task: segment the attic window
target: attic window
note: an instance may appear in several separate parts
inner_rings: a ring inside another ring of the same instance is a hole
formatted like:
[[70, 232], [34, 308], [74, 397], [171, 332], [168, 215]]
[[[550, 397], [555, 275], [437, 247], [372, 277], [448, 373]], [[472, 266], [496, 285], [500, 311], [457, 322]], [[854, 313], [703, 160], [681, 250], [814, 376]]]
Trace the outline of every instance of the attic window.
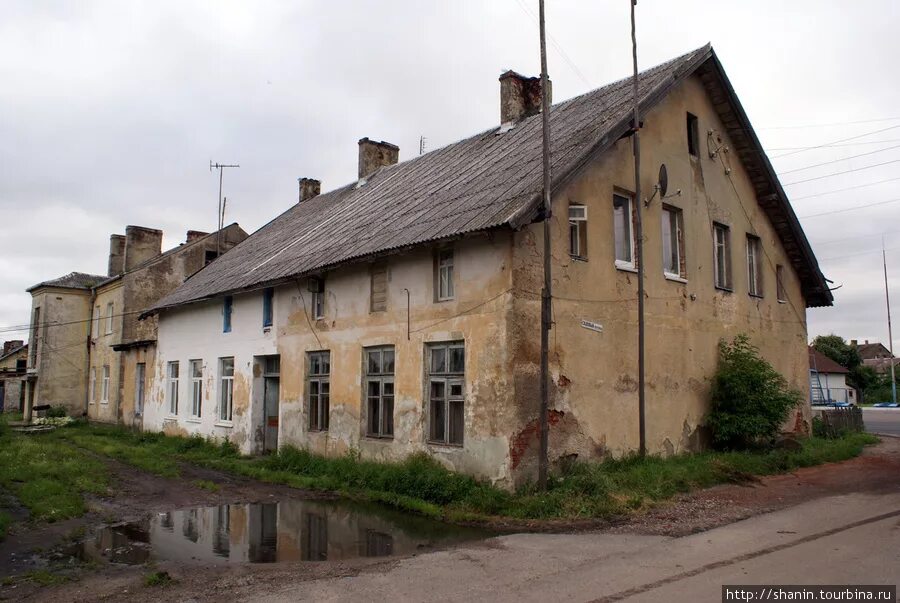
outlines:
[[217, 251], [213, 250], [206, 250], [204, 256], [204, 266], [207, 265], [216, 259], [217, 259], [218, 255]]
[[698, 118], [689, 112], [686, 115], [687, 138], [689, 154], [694, 157], [699, 157], [699, 135]]

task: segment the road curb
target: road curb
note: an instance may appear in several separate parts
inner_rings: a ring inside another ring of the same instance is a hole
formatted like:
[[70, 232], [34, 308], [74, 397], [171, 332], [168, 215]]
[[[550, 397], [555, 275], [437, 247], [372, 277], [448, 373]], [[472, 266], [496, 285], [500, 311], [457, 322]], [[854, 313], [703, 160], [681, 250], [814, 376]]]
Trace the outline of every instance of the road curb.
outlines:
[[883, 433], [873, 432], [868, 432], [872, 435], [874, 435], [880, 437], [885, 437], [889, 438], [900, 439], [900, 435], [894, 434]]

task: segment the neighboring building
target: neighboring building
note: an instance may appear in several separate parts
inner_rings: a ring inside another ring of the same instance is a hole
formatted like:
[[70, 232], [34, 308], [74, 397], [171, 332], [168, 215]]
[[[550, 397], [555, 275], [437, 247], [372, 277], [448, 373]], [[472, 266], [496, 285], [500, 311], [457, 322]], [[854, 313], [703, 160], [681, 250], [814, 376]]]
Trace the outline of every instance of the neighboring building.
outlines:
[[4, 341], [0, 355], [0, 412], [20, 412], [24, 409], [25, 393], [25, 378], [27, 367], [27, 359], [28, 345], [21, 340]]
[[858, 344], [857, 340], [852, 340], [851, 345], [857, 348], [864, 365], [871, 367], [879, 374], [885, 374], [890, 373], [890, 369], [892, 362], [896, 368], [900, 360], [894, 357], [886, 346], [879, 342], [870, 342], [866, 339], [863, 344]]
[[855, 389], [848, 386], [846, 380], [849, 370], [814, 348], [810, 345], [809, 350], [810, 394], [811, 404], [816, 405], [839, 403], [847, 403], [856, 404], [857, 398]]
[[[145, 371], [153, 362], [156, 334], [156, 320], [137, 321], [139, 314], [217, 257], [248, 236], [236, 223], [212, 234], [189, 230], [184, 244], [162, 253], [162, 231], [138, 226], [127, 226], [125, 235], [111, 235], [107, 276], [88, 275], [70, 276], [38, 285], [29, 290], [34, 297], [32, 340], [41, 343], [33, 354], [37, 370], [28, 372], [37, 393], [32, 404], [64, 404], [72, 415], [86, 414], [90, 419], [139, 426], [140, 409], [150, 375]], [[71, 285], [66, 296], [50, 295], [61, 290], [61, 280]], [[45, 335], [45, 339], [35, 330], [37, 323]], [[67, 350], [64, 355], [53, 352], [61, 349]]]
[[37, 284], [27, 290], [32, 296], [32, 304], [24, 415], [29, 418], [32, 407], [40, 405], [64, 406], [71, 415], [82, 416], [85, 411], [89, 347], [88, 342], [89, 321], [93, 296], [91, 288], [108, 277], [75, 272], [62, 277]]
[[[319, 196], [317, 181], [301, 179], [300, 202], [186, 282], [144, 314], [159, 319], [158, 347], [143, 428], [178, 434], [201, 434], [230, 440], [249, 454], [289, 444], [332, 456], [358, 450], [362, 457], [389, 461], [423, 450], [453, 468], [509, 485], [534, 477], [537, 460], [542, 260], [540, 80], [508, 72], [500, 76], [501, 126], [399, 164], [396, 146], [360, 139], [358, 181]], [[647, 324], [647, 439], [649, 453], [669, 454], [701, 448], [718, 341], [745, 332], [793, 387], [806, 390], [809, 382], [805, 307], [830, 305], [833, 299], [800, 224], [713, 50], [708, 46], [641, 73], [642, 189], [651, 197], [661, 163], [668, 165], [669, 197], [655, 196], [644, 210]], [[638, 445], [637, 343], [634, 212], [633, 177], [630, 80], [622, 80], [551, 108], [553, 322], [551, 337], [551, 459], [592, 459], [634, 451]], [[790, 427], [807, 431], [811, 412], [807, 403], [791, 418]]]

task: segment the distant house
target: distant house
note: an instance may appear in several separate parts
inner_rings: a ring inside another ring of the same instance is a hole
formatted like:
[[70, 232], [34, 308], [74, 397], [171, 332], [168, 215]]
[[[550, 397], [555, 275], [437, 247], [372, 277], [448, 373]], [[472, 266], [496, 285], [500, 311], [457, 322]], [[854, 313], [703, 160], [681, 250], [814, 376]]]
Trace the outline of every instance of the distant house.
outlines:
[[812, 405], [820, 405], [838, 403], [848, 403], [855, 404], [857, 400], [855, 389], [848, 386], [846, 379], [849, 370], [814, 348], [809, 346], [810, 397]]
[[857, 348], [864, 365], [873, 368], [878, 374], [885, 374], [890, 372], [892, 362], [896, 368], [900, 363], [900, 359], [894, 358], [888, 348], [883, 344], [879, 342], [870, 342], [866, 339], [863, 344], [858, 344], [857, 340], [852, 340], [850, 344]]
[[0, 412], [19, 412], [23, 410], [25, 395], [24, 381], [27, 368], [27, 361], [28, 345], [21, 340], [4, 341], [0, 355]]
[[[358, 174], [348, 183], [320, 195], [317, 181], [301, 179], [299, 201], [144, 313], [160, 320], [156, 360], [143, 420], [144, 429], [227, 439], [249, 454], [291, 445], [334, 457], [353, 451], [365, 458], [390, 461], [421, 451], [449, 467], [511, 486], [535, 477], [538, 453], [541, 340], [542, 227], [550, 219], [554, 287], [550, 341], [550, 460], [622, 455], [638, 447], [637, 297], [635, 207], [643, 207], [647, 329], [647, 449], [655, 455], [702, 449], [718, 341], [746, 332], [768, 360], [799, 390], [810, 383], [805, 308], [832, 305], [832, 296], [795, 213], [714, 51], [708, 45], [640, 74], [643, 198], [635, 199], [632, 142], [632, 81], [628, 78], [551, 106], [552, 219], [542, 213], [540, 80], [509, 71], [500, 76], [500, 114], [496, 127], [400, 163], [397, 146], [364, 138], [358, 144]], [[808, 403], [791, 415], [790, 426], [803, 431], [811, 420]], [[669, 195], [663, 198], [653, 192], [662, 163], [668, 167]]]

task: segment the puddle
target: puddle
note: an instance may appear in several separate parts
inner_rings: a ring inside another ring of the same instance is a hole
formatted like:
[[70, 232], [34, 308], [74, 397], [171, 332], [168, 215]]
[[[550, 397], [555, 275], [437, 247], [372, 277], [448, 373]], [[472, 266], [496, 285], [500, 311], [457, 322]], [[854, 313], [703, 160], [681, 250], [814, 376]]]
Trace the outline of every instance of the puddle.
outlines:
[[303, 561], [329, 561], [411, 554], [450, 544], [489, 537], [486, 531], [449, 525], [382, 507], [338, 501], [287, 500], [280, 502], [223, 505], [180, 510], [157, 514], [145, 521], [103, 528], [85, 540], [58, 552], [58, 556], [125, 564], [141, 564], [151, 560], [191, 563], [261, 563]]

